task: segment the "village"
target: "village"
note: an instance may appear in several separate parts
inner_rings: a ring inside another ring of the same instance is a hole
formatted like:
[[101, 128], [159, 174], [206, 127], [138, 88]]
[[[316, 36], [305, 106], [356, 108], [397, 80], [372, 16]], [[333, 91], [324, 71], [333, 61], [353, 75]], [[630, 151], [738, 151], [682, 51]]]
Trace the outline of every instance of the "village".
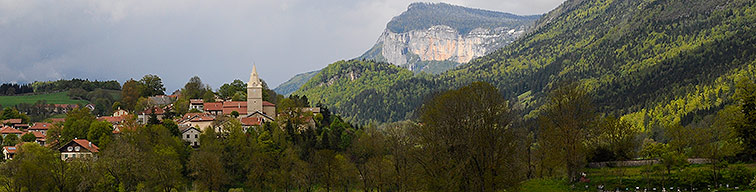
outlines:
[[[251, 128], [259, 127], [266, 122], [276, 121], [277, 113], [275, 104], [263, 100], [263, 84], [254, 65], [247, 85], [247, 96], [246, 101], [240, 101], [224, 100], [216, 96], [216, 102], [206, 102], [202, 99], [190, 99], [188, 107], [191, 112], [170, 119], [176, 123], [180, 132], [180, 138], [189, 146], [196, 148], [200, 146], [199, 135], [211, 128], [216, 132], [223, 132], [223, 123], [217, 123], [220, 117], [232, 117], [240, 122], [244, 131]], [[0, 121], [0, 133], [4, 140], [20, 140], [13, 146], [4, 146], [2, 150], [3, 160], [11, 160], [16, 154], [20, 146], [28, 142], [34, 142], [42, 146], [50, 147], [60, 152], [60, 158], [65, 161], [74, 158], [96, 158], [100, 148], [85, 138], [75, 138], [65, 144], [46, 142], [52, 140], [58, 141], [58, 138], [48, 138], [48, 130], [56, 126], [62, 129], [66, 118], [52, 118], [45, 122], [35, 122], [30, 125], [22, 123], [22, 119], [9, 119]], [[132, 119], [138, 124], [143, 125], [151, 121], [163, 121], [166, 116], [166, 111], [171, 111], [179, 95], [156, 95], [148, 98], [152, 106], [145, 110], [134, 113], [130, 113], [123, 109], [116, 109], [111, 116], [101, 116], [96, 118], [97, 121], [107, 122], [111, 125], [112, 133], [116, 137], [129, 128], [123, 125], [127, 120]], [[303, 119], [306, 123], [301, 129], [314, 127], [315, 123], [312, 118], [314, 114], [320, 113], [320, 107], [302, 107], [296, 110], [309, 114]], [[65, 113], [80, 107], [79, 105], [67, 104], [53, 104], [55, 112]], [[89, 104], [82, 106], [92, 111], [96, 109], [94, 105]]]

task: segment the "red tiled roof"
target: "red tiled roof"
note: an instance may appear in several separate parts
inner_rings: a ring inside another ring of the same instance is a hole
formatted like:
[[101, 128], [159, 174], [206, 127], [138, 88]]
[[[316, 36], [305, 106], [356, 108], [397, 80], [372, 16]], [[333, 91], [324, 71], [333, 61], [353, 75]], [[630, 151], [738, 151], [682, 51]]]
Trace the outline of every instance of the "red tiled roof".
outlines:
[[263, 101], [262, 105], [265, 106], [274, 106], [276, 105], [267, 101]]
[[75, 139], [71, 141], [78, 143], [77, 144], [79, 145], [94, 153], [99, 152], [99, 147], [98, 147], [87, 140], [85, 139]]
[[[154, 110], [155, 114], [160, 115], [164, 114], [165, 110], [159, 107], [154, 107]], [[152, 109], [148, 109], [142, 112], [145, 114], [152, 114]]]
[[6, 119], [8, 120], [3, 120], [2, 123], [7, 125], [14, 124], [18, 124], [22, 123], [22, 119]]
[[45, 139], [45, 135], [44, 135], [40, 132], [36, 131], [32, 131], [29, 133], [32, 133], [37, 139], [38, 141], [41, 137], [41, 139]]
[[70, 108], [73, 109], [78, 108], [78, 105], [74, 104], [52, 104], [56, 107], [66, 108]]
[[113, 117], [111, 116], [105, 116], [97, 118], [97, 120], [102, 121], [106, 121], [112, 123], [110, 124], [115, 124], [123, 121], [126, 119], [122, 116]]
[[262, 118], [258, 117], [245, 117], [240, 119], [241, 123], [244, 126], [256, 126], [261, 125], [262, 121]]
[[247, 114], [247, 105], [246, 101], [226, 101], [228, 102], [223, 102], [223, 114], [230, 114], [234, 111], [237, 111], [240, 115], [244, 115]]
[[15, 124], [14, 127], [29, 127], [29, 125], [27, 124]]
[[189, 118], [193, 117], [194, 116], [202, 115], [205, 113], [186, 113], [182, 118], [186, 119]]
[[190, 99], [190, 103], [193, 104], [202, 104], [203, 102], [203, 100], [201, 99]]
[[17, 149], [17, 147], [15, 146], [6, 146], [2, 148], [7, 151], [9, 152], [7, 153], [16, 153]]
[[205, 115], [201, 115], [191, 119], [190, 121], [193, 122], [208, 121], [212, 121], [216, 119], [212, 116]]
[[18, 130], [11, 127], [2, 127], [4, 128], [0, 129], [0, 134], [23, 134], [24, 132]]
[[204, 103], [204, 107], [203, 107], [205, 111], [222, 111], [223, 105], [223, 103], [219, 102], [210, 102], [208, 103]]
[[38, 122], [39, 123], [35, 123], [28, 129], [31, 130], [46, 130], [52, 127], [53, 125], [52, 123]]

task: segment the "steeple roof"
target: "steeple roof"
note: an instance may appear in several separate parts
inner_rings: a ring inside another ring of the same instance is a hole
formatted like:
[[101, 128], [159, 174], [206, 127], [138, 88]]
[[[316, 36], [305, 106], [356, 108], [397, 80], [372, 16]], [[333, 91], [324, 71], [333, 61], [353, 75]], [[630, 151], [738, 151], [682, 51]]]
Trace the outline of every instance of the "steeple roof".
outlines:
[[256, 69], [256, 65], [253, 64], [253, 68], [252, 72], [250, 76], [250, 79], [248, 83], [248, 87], [261, 87], [262, 85], [261, 80], [260, 80]]

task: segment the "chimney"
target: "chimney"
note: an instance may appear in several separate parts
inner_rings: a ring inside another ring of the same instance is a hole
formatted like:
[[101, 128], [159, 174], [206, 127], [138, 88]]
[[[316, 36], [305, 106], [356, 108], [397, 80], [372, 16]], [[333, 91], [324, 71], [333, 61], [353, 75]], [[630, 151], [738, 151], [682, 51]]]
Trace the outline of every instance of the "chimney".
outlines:
[[92, 142], [91, 141], [88, 143], [90, 148], [92, 147]]

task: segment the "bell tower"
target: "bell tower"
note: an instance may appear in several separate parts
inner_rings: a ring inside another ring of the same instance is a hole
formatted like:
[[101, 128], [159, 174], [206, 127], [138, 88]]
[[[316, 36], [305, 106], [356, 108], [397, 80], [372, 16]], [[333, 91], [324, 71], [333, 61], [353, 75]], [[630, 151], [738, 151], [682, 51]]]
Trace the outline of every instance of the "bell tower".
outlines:
[[262, 83], [258, 75], [255, 64], [253, 68], [247, 87], [247, 114], [251, 114], [257, 111], [263, 112], [262, 87], [263, 89]]

